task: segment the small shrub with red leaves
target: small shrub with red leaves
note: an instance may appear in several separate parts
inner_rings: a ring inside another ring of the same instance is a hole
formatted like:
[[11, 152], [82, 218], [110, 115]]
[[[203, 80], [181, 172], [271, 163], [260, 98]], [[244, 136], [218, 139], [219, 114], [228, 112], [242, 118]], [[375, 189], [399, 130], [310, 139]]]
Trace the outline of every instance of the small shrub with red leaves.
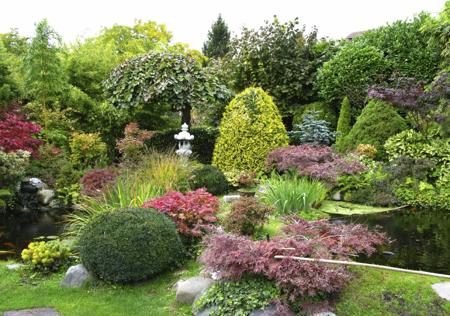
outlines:
[[87, 171], [80, 180], [80, 184], [82, 185], [82, 194], [92, 197], [96, 197], [102, 194], [103, 190], [110, 184], [114, 182], [118, 175], [117, 172], [109, 168], [103, 169], [95, 169]]
[[254, 241], [247, 237], [224, 234], [220, 235], [211, 235], [205, 239], [206, 248], [201, 259], [209, 271], [219, 272], [221, 278], [239, 279], [246, 273], [264, 275], [268, 280], [273, 280], [290, 301], [294, 301], [300, 297], [313, 296], [320, 294], [330, 294], [338, 292], [347, 284], [352, 276], [345, 266], [314, 262], [293, 260], [292, 258], [275, 259], [276, 255], [329, 259], [349, 260], [351, 256], [362, 254], [370, 255], [376, 250], [376, 246], [384, 243], [386, 239], [384, 235], [376, 231], [369, 231], [364, 225], [336, 225], [326, 221], [307, 221], [293, 217], [290, 222], [284, 229], [284, 234], [267, 241]]
[[117, 148], [123, 156], [124, 160], [131, 162], [135, 162], [140, 158], [141, 152], [145, 145], [144, 142], [152, 137], [154, 133], [150, 131], [140, 129], [138, 123], [133, 122], [127, 125], [124, 130], [124, 138], [120, 139], [117, 143]]
[[347, 157], [342, 157], [334, 152], [330, 146], [314, 146], [307, 144], [303, 144], [305, 145], [284, 147], [272, 151], [268, 156], [266, 162], [266, 167], [269, 171], [275, 169], [280, 172], [284, 172], [290, 170], [297, 170], [300, 176], [307, 176], [313, 179], [320, 180], [330, 184], [335, 184], [340, 175], [356, 174], [365, 171], [365, 166], [358, 160]]
[[180, 234], [189, 239], [194, 239], [202, 237], [211, 225], [217, 222], [216, 214], [219, 210], [219, 199], [202, 188], [197, 190], [188, 192], [184, 194], [176, 191], [168, 192], [164, 196], [153, 199], [144, 203], [142, 207], [155, 209], [168, 215], [174, 222]]
[[255, 233], [257, 228], [265, 223], [268, 219], [268, 215], [274, 211], [274, 209], [261, 203], [254, 197], [242, 197], [232, 204], [230, 212], [225, 219], [224, 226], [227, 231], [237, 234], [251, 236]]
[[29, 151], [34, 158], [39, 158], [39, 148], [43, 143], [43, 141], [35, 138], [35, 135], [41, 131], [41, 127], [37, 124], [25, 121], [22, 116], [15, 114], [5, 114], [4, 118], [0, 120], [0, 148], [1, 146], [5, 152], [14, 152], [20, 150]]

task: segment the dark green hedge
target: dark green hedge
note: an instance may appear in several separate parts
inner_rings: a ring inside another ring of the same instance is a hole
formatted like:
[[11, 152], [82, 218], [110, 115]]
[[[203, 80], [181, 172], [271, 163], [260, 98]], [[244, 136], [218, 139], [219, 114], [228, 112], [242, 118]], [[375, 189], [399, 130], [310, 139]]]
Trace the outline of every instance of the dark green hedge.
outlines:
[[[205, 126], [194, 126], [188, 130], [195, 137], [191, 144], [193, 153], [195, 159], [204, 164], [211, 164], [215, 143], [219, 133], [217, 128]], [[169, 129], [164, 131], [156, 133], [151, 139], [146, 142], [147, 146], [161, 151], [175, 149], [177, 146], [177, 142], [174, 138], [174, 135], [180, 132], [180, 129]]]
[[139, 209], [124, 209], [101, 214], [96, 217], [86, 226], [79, 239], [79, 248], [81, 261], [89, 271], [99, 278], [109, 282], [120, 283], [129, 283], [147, 279], [163, 271], [177, 266], [184, 254], [184, 249], [174, 223], [165, 215], [150, 209]]

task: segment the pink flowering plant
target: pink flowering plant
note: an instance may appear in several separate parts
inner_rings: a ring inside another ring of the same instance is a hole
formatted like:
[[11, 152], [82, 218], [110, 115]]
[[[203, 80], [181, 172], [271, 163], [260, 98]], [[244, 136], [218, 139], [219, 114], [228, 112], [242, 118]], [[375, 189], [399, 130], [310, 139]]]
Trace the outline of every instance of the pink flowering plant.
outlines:
[[382, 244], [386, 241], [385, 235], [376, 231], [369, 231], [364, 225], [336, 225], [324, 220], [318, 221], [307, 221], [292, 217], [289, 224], [285, 226], [283, 234], [272, 239], [255, 241], [247, 237], [224, 234], [220, 235], [211, 235], [205, 239], [206, 249], [201, 258], [209, 271], [218, 272], [221, 278], [239, 279], [246, 274], [264, 275], [268, 280], [273, 280], [289, 300], [293, 301], [301, 297], [335, 293], [339, 291], [347, 284], [351, 277], [350, 272], [343, 266], [314, 262], [293, 260], [292, 258], [274, 258], [278, 255], [330, 259], [348, 260], [353, 256], [360, 254], [370, 255], [376, 251], [376, 246]]
[[216, 214], [219, 210], [219, 202], [218, 198], [208, 192], [204, 189], [196, 189], [198, 190], [188, 192], [184, 194], [176, 191], [169, 192], [162, 196], [148, 201], [143, 204], [143, 208], [153, 208], [168, 215], [174, 222], [179, 233], [185, 237], [194, 239], [202, 237], [211, 226], [218, 221]]

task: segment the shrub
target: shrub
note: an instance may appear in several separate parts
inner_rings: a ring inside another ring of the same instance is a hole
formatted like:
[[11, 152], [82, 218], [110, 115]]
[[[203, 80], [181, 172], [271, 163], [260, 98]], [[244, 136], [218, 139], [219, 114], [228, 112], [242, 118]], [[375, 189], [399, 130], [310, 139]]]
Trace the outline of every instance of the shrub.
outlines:
[[179, 233], [189, 239], [201, 237], [209, 226], [217, 221], [216, 214], [219, 209], [219, 202], [217, 198], [204, 190], [205, 189], [197, 189], [196, 191], [192, 191], [185, 194], [173, 191], [166, 194], [164, 196], [155, 198], [146, 202], [141, 206], [144, 208], [153, 208], [168, 215], [174, 222]]
[[262, 277], [248, 276], [238, 281], [220, 282], [214, 284], [205, 292], [195, 304], [195, 308], [200, 311], [207, 308], [211, 309], [210, 316], [216, 316], [241, 315], [248, 315], [253, 311], [257, 309], [262, 309], [280, 297], [280, 292], [276, 287], [274, 283]]
[[437, 188], [431, 183], [424, 181], [419, 181], [413, 178], [407, 178], [405, 182], [396, 187], [394, 192], [397, 198], [404, 204], [418, 208], [429, 209], [439, 209], [446, 210], [450, 209], [450, 193], [448, 187], [441, 187]]
[[383, 146], [388, 138], [406, 129], [407, 127], [405, 120], [388, 104], [381, 101], [371, 100], [363, 110], [361, 114], [352, 128], [345, 138], [342, 140], [341, 149], [345, 151], [355, 149], [358, 144], [370, 144], [375, 146], [377, 150], [377, 158], [382, 158], [386, 155]]
[[116, 172], [108, 168], [103, 169], [95, 169], [87, 171], [80, 180], [80, 184], [82, 185], [82, 194], [93, 197], [101, 195], [106, 186], [114, 182], [118, 175]]
[[125, 161], [132, 162], [136, 162], [141, 155], [144, 148], [144, 142], [152, 137], [153, 133], [149, 131], [140, 129], [138, 123], [130, 123], [125, 127], [124, 134], [124, 138], [120, 139], [117, 143], [117, 147], [118, 151], [122, 154]]
[[365, 46], [352, 43], [346, 45], [335, 55], [319, 69], [316, 79], [316, 85], [320, 96], [326, 101], [330, 103], [337, 103], [347, 96], [351, 104], [357, 108], [361, 109], [364, 105], [367, 94], [367, 89], [372, 85], [383, 81], [387, 66], [382, 52], [371, 46]]
[[0, 146], [0, 188], [6, 187], [13, 188], [22, 178], [25, 174], [26, 168], [29, 162], [30, 154], [28, 151], [24, 151], [20, 150], [13, 152], [8, 153], [3, 151]]
[[342, 145], [342, 141], [349, 132], [350, 132], [351, 128], [351, 106], [348, 97], [344, 97], [344, 98], [341, 104], [338, 122], [337, 121], [336, 140], [336, 147], [338, 151], [342, 151], [341, 147]]
[[290, 258], [275, 258], [276, 255], [293, 255], [303, 257], [348, 260], [351, 256], [363, 253], [369, 255], [376, 251], [375, 246], [382, 244], [385, 240], [384, 235], [377, 232], [370, 232], [364, 225], [336, 225], [326, 221], [309, 221], [294, 219], [291, 223], [285, 226], [283, 235], [274, 237], [269, 241], [253, 241], [247, 237], [228, 235], [211, 235], [206, 240], [206, 249], [201, 258], [208, 271], [219, 271], [219, 277], [238, 280], [248, 273], [263, 275], [268, 279], [274, 281], [279, 289], [292, 301], [302, 296], [314, 296], [320, 293], [335, 293], [342, 289], [351, 277], [346, 267], [315, 262], [297, 261]]
[[334, 129], [336, 126], [337, 120], [337, 116], [334, 108], [329, 104], [323, 101], [317, 101], [312, 103], [300, 106], [300, 107], [295, 113], [293, 119], [293, 124], [300, 124], [303, 122], [305, 114], [310, 111], [314, 111], [318, 112], [318, 119], [327, 121], [330, 125], [330, 127]]
[[368, 144], [358, 144], [356, 149], [356, 153], [359, 155], [367, 157], [373, 159], [376, 157], [377, 151], [376, 147], [372, 145]]
[[327, 146], [315, 147], [308, 144], [297, 146], [292, 146], [276, 149], [268, 155], [266, 162], [266, 168], [269, 170], [275, 169], [280, 172], [285, 172], [291, 170], [296, 170], [300, 176], [307, 176], [313, 179], [324, 181], [328, 184], [333, 185], [336, 181], [338, 176], [345, 174], [355, 174], [364, 171], [365, 167], [360, 161], [350, 157], [342, 157], [334, 153], [331, 148]]
[[[213, 153], [216, 140], [219, 133], [217, 128], [205, 126], [194, 126], [190, 127], [189, 131], [194, 137], [191, 143], [193, 155], [198, 161], [204, 164], [211, 164]], [[145, 143], [149, 148], [153, 148], [160, 151], [164, 151], [173, 150], [177, 146], [177, 142], [173, 136], [181, 131], [178, 129], [169, 129], [161, 132], [156, 132], [152, 138], [148, 139]]]
[[71, 155], [70, 157], [74, 165], [82, 169], [86, 168], [90, 166], [94, 166], [102, 162], [104, 162], [106, 154], [107, 148], [105, 143], [103, 143], [98, 133], [80, 133], [76, 132], [71, 135], [70, 144]]
[[177, 265], [182, 258], [184, 250], [174, 225], [166, 216], [152, 210], [136, 209], [124, 209], [100, 214], [87, 224], [79, 239], [79, 248], [81, 261], [89, 271], [99, 278], [113, 283], [128, 283], [147, 279]]
[[262, 204], [254, 197], [242, 197], [232, 204], [230, 213], [227, 216], [224, 223], [224, 228], [228, 231], [236, 234], [252, 236], [258, 227], [263, 225], [267, 220], [269, 215], [273, 210], [273, 209]]
[[292, 144], [296, 144], [309, 143], [315, 145], [331, 145], [335, 138], [336, 134], [330, 130], [330, 123], [324, 120], [319, 119], [320, 112], [313, 110], [304, 113], [302, 124], [294, 125], [293, 131], [289, 132], [290, 139]]
[[277, 108], [271, 97], [260, 88], [248, 88], [234, 98], [226, 108], [223, 118], [220, 125], [220, 133], [215, 146], [213, 160], [213, 165], [217, 166], [222, 172], [240, 173], [242, 171], [258, 172], [264, 170], [264, 161], [268, 153], [274, 149], [288, 144], [288, 139], [286, 131]]
[[59, 240], [46, 241], [35, 242], [31, 242], [26, 249], [22, 250], [21, 257], [25, 263], [30, 264], [33, 269], [42, 272], [46, 272], [57, 271], [59, 267], [67, 262], [71, 253], [70, 248], [62, 244]]
[[217, 168], [213, 166], [206, 165], [196, 169], [193, 171], [189, 181], [190, 187], [195, 190], [201, 188], [205, 188], [209, 192], [215, 195], [221, 195], [227, 192], [229, 186], [227, 180], [222, 172]]
[[295, 214], [301, 212], [306, 212], [310, 211], [314, 208], [317, 208], [326, 197], [327, 191], [326, 187], [321, 183], [319, 181], [302, 178], [294, 174], [287, 174], [280, 176], [273, 173], [270, 179], [269, 179], [262, 184], [264, 190], [260, 193], [262, 202], [275, 207], [279, 214]]
[[35, 135], [41, 131], [41, 127], [34, 123], [25, 121], [22, 117], [16, 114], [6, 114], [4, 118], [0, 120], [0, 147], [2, 147], [5, 152], [10, 152], [20, 150], [24, 150], [30, 152], [34, 158], [38, 158], [38, 147], [44, 143], [40, 140], [35, 138]]

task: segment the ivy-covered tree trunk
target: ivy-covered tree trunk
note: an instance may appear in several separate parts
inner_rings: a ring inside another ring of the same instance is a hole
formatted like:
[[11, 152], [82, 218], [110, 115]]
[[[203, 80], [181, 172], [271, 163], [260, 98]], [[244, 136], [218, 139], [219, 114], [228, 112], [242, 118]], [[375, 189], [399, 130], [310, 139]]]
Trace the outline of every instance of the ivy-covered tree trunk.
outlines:
[[183, 109], [182, 112], [181, 124], [185, 123], [189, 125], [190, 127], [191, 119], [191, 110], [192, 108], [190, 104], [186, 104]]

